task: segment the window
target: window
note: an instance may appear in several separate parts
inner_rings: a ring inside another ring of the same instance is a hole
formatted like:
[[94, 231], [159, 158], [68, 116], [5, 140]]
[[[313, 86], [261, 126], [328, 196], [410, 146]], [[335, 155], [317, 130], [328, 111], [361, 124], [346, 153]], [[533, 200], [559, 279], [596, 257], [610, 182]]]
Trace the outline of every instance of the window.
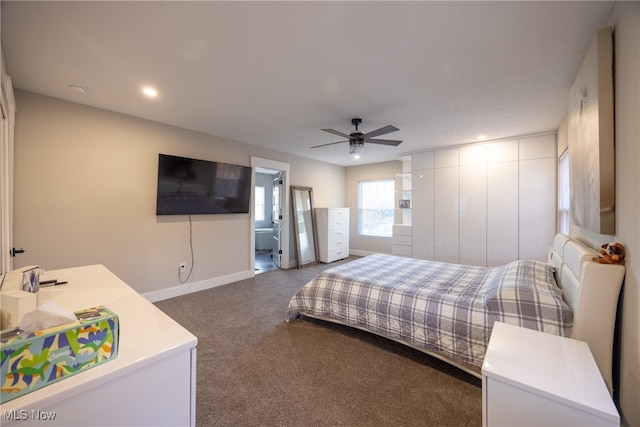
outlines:
[[570, 217], [570, 188], [569, 161], [568, 150], [563, 153], [559, 159], [558, 168], [558, 230], [560, 233], [569, 234]]
[[391, 237], [394, 220], [394, 201], [395, 179], [384, 179], [386, 180], [364, 181], [359, 181], [358, 204], [358, 227], [360, 235]]
[[255, 186], [255, 221], [265, 221], [265, 186]]

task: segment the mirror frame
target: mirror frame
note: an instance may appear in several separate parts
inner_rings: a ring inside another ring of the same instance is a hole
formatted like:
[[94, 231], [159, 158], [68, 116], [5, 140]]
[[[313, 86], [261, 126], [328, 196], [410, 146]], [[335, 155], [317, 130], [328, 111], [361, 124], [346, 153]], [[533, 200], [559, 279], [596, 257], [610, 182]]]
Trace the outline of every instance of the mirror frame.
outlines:
[[[317, 233], [316, 229], [313, 196], [313, 191], [311, 187], [297, 186], [291, 185], [291, 193], [293, 213], [293, 220], [297, 253], [298, 268], [301, 268], [305, 265], [313, 263], [318, 263], [318, 256]], [[307, 235], [311, 236], [313, 240], [313, 249], [314, 253], [312, 258], [308, 260], [302, 260], [302, 254], [300, 236], [300, 230], [297, 213], [302, 207], [297, 204], [296, 192], [306, 192], [308, 195], [311, 215], [309, 217], [309, 224], [305, 223], [305, 227], [310, 228], [310, 234], [307, 230]]]

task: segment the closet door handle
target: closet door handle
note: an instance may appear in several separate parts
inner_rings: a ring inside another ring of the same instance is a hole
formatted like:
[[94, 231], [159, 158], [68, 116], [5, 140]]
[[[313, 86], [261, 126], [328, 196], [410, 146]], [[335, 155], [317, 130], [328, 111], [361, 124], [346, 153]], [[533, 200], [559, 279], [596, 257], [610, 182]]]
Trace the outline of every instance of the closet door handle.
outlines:
[[25, 250], [21, 248], [19, 249], [15, 248], [11, 248], [9, 252], [10, 256], [10, 257], [14, 257], [18, 254], [21, 254], [25, 252]]

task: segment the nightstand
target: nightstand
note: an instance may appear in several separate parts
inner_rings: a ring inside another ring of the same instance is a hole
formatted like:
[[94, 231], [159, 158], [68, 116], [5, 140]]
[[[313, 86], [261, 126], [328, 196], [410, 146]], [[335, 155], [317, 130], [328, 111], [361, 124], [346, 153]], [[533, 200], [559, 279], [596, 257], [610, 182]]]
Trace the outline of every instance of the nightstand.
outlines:
[[620, 421], [618, 413], [586, 342], [584, 342], [502, 323], [495, 322], [482, 368], [483, 426], [619, 426]]

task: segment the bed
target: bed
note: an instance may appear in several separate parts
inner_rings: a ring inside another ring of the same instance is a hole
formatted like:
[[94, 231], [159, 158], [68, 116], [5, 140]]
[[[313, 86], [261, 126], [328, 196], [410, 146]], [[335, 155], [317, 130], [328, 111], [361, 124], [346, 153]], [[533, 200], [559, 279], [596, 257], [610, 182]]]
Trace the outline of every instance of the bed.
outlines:
[[286, 321], [308, 317], [329, 321], [361, 329], [399, 342], [441, 359], [478, 377], [494, 322], [498, 321], [584, 341], [588, 343], [608, 387], [612, 390], [611, 372], [614, 323], [618, 297], [624, 274], [624, 266], [599, 264], [591, 260], [598, 253], [586, 245], [563, 234], [557, 234], [547, 261], [521, 260], [497, 267], [481, 267], [428, 261], [381, 254], [374, 254], [327, 269], [296, 292], [290, 302], [285, 314]]

